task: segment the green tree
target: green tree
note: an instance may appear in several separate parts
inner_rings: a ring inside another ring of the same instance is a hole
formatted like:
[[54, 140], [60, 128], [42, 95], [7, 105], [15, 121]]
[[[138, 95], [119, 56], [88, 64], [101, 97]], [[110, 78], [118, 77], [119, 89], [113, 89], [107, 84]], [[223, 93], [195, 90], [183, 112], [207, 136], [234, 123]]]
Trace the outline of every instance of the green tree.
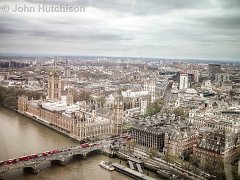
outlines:
[[45, 98], [45, 94], [41, 92], [32, 91], [28, 91], [26, 90], [20, 89], [13, 87], [10, 88], [0, 87], [0, 104], [4, 105], [5, 106], [12, 108], [17, 108], [17, 102], [18, 96], [26, 95], [27, 96], [30, 98], [36, 99], [40, 99], [40, 97], [41, 97]]
[[159, 99], [157, 100], [153, 103], [151, 104], [147, 107], [146, 114], [151, 116], [156, 114], [160, 112], [162, 109], [165, 103], [163, 99]]
[[90, 99], [90, 93], [84, 90], [83, 90], [80, 92], [78, 92], [74, 89], [72, 89], [71, 92], [73, 96], [73, 100], [74, 102], [79, 101], [89, 101]]
[[176, 117], [180, 116], [180, 117], [184, 118], [188, 117], [188, 111], [186, 111], [181, 107], [177, 107], [179, 108], [175, 108], [173, 111], [173, 113], [175, 116]]
[[147, 154], [151, 157], [155, 157], [157, 154], [158, 153], [156, 149], [153, 148], [149, 148], [147, 152]]

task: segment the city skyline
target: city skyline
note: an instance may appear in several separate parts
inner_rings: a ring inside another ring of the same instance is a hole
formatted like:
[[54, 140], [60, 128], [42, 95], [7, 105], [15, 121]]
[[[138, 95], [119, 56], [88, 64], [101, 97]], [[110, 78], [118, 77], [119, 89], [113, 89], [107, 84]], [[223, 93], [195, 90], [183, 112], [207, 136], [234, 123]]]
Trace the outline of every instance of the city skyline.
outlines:
[[[79, 57], [40, 57], [0, 56], [0, 121], [3, 126], [0, 137], [0, 166], [0, 179], [9, 177], [17, 179], [33, 178], [38, 174], [37, 178], [46, 179], [63, 179], [67, 177], [74, 179], [84, 178], [91, 179], [115, 179], [124, 180], [125, 175], [132, 177], [133, 173], [139, 173], [140, 178], [144, 175], [154, 179], [197, 179], [201, 180], [210, 179], [240, 179], [240, 82], [239, 63], [214, 61], [186, 60], [182, 61], [138, 58], [90, 57], [83, 56]], [[115, 167], [107, 174], [102, 168], [106, 159], [115, 163], [108, 165]], [[129, 168], [128, 174], [122, 175], [122, 171], [110, 173], [122, 164], [123, 169]], [[51, 165], [63, 165], [67, 164], [67, 168], [62, 167], [51, 169]], [[134, 158], [139, 164], [129, 163]], [[144, 164], [147, 163], [150, 168], [146, 171]], [[33, 174], [26, 174], [21, 172], [30, 172]], [[54, 132], [46, 133], [47, 129]], [[56, 139], [56, 135], [63, 136]], [[88, 168], [84, 168], [85, 163]], [[225, 171], [228, 167], [232, 168]]]
[[[53, 1], [43, 0], [39, 1], [25, 0], [20, 1], [6, 1], [0, 5], [8, 5], [10, 9], [9, 12], [0, 11], [0, 24], [1, 54], [7, 53], [41, 55], [98, 56], [162, 58], [199, 59], [232, 60], [239, 61], [240, 57], [240, 52], [238, 51], [240, 44], [239, 38], [240, 34], [238, 30], [240, 26], [240, 5], [239, 1], [207, 0], [197, 2], [186, 0], [180, 2], [175, 0], [169, 1], [152, 1], [148, 2], [140, 1], [123, 1], [119, 2], [103, 1], [83, 1], [80, 3], [76, 1]], [[19, 7], [36, 7], [41, 4], [59, 6], [85, 7], [85, 12], [60, 13], [52, 12], [45, 13], [41, 12], [12, 12], [16, 5]]]

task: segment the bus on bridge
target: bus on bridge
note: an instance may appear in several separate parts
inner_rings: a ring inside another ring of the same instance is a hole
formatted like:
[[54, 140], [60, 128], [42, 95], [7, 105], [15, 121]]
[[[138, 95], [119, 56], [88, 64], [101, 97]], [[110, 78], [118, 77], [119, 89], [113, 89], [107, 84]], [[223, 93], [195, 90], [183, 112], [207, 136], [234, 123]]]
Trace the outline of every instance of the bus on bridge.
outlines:
[[95, 143], [89, 143], [81, 144], [77, 146], [74, 146], [61, 149], [56, 149], [36, 154], [35, 154], [24, 156], [17, 158], [9, 159], [4, 161], [0, 161], [0, 178], [5, 174], [12, 169], [16, 169], [20, 168], [27, 169], [31, 169], [32, 172], [37, 173], [39, 172], [39, 167], [43, 164], [47, 162], [57, 162], [60, 164], [64, 164], [65, 159], [71, 157], [75, 155], [81, 155], [85, 158], [87, 154], [92, 151], [99, 150], [103, 151], [104, 143], [102, 142], [97, 142]]

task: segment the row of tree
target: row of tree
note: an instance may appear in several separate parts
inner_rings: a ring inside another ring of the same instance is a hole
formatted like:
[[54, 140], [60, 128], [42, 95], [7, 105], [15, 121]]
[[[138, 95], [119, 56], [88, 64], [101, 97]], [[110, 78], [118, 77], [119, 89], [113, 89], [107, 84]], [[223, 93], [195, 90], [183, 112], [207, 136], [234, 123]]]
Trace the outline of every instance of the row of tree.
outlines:
[[164, 105], [165, 105], [165, 101], [163, 99], [159, 99], [157, 100], [153, 103], [148, 106], [146, 111], [145, 116], [152, 116], [162, 111], [163, 110], [164, 112], [163, 113], [169, 114], [173, 114], [176, 116], [174, 117], [179, 117], [184, 118], [188, 117], [188, 111], [187, 111], [183, 108], [182, 107], [178, 107], [172, 110], [171, 110], [167, 108], [163, 109]]
[[148, 106], [146, 112], [146, 116], [151, 116], [156, 114], [160, 112], [162, 109], [165, 103], [163, 99], [157, 99], [157, 100]]
[[81, 101], [89, 101], [90, 99], [90, 93], [88, 91], [84, 90], [80, 91], [82, 92], [78, 92], [74, 89], [71, 89], [71, 92], [73, 96], [73, 100], [74, 102]]
[[178, 107], [174, 109], [173, 108], [172, 114], [176, 115], [174, 116], [176, 117], [187, 118], [189, 116], [189, 112], [183, 108], [182, 107]]
[[1, 104], [7, 107], [16, 109], [17, 107], [17, 102], [18, 96], [25, 95], [29, 97], [30, 98], [36, 99], [40, 99], [40, 97], [41, 97], [45, 98], [45, 94], [40, 92], [30, 91], [25, 90], [12, 87], [11, 88], [1, 87], [0, 88], [0, 104]]

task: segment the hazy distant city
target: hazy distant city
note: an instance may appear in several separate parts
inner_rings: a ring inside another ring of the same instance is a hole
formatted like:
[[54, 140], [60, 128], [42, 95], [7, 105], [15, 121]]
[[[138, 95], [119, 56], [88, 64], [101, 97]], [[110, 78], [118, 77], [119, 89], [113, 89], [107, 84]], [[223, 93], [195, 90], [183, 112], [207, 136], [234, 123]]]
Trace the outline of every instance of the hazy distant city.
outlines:
[[[0, 164], [0, 179], [60, 179], [81, 179], [126, 180], [130, 179], [149, 180], [157, 179], [206, 180], [229, 180], [240, 179], [240, 55], [239, 51], [240, 3], [236, 0], [206, 0], [199, 2], [185, 0], [162, 1], [87, 1], [83, 2], [71, 1], [42, 1], [23, 0], [0, 2]], [[39, 7], [45, 7], [44, 11], [37, 11]]]

